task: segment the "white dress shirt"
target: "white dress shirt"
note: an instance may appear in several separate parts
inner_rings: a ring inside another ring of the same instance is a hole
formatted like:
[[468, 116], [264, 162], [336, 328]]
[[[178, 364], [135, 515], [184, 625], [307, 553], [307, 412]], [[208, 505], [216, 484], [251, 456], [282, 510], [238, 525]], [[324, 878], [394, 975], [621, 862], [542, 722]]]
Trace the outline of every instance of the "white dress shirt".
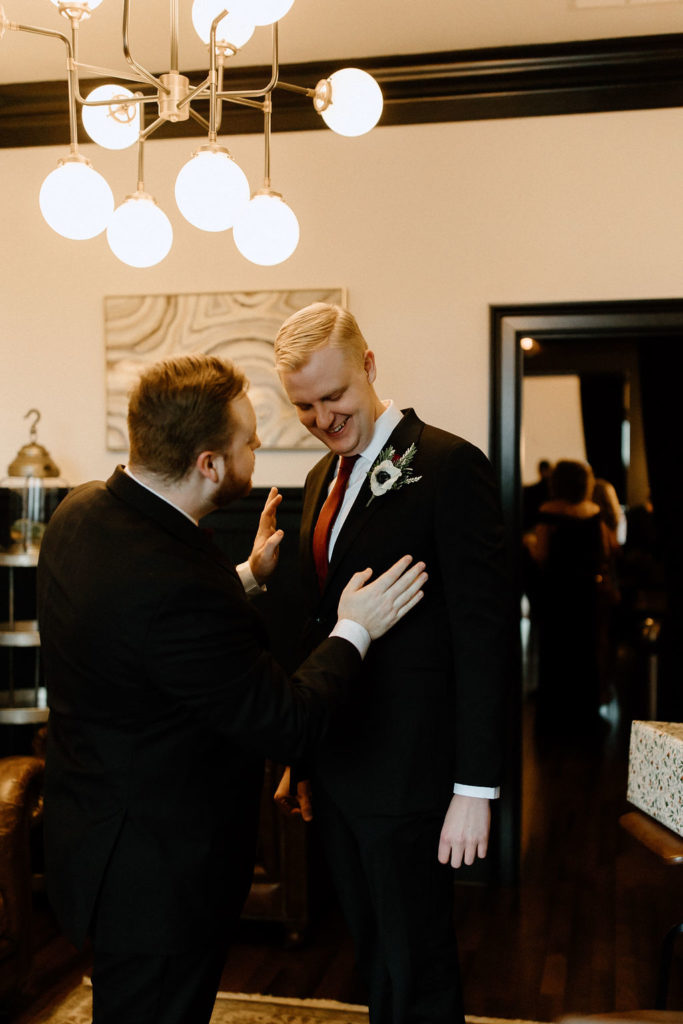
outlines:
[[[386, 409], [375, 422], [372, 440], [364, 450], [359, 454], [351, 472], [342, 504], [331, 531], [328, 548], [328, 561], [330, 560], [337, 538], [344, 523], [368, 473], [393, 432], [404, 416], [391, 399], [382, 402]], [[453, 793], [459, 795], [495, 799], [500, 795], [499, 787], [481, 787], [455, 783], [453, 787]], [[334, 477], [330, 484], [330, 491], [334, 484]]]

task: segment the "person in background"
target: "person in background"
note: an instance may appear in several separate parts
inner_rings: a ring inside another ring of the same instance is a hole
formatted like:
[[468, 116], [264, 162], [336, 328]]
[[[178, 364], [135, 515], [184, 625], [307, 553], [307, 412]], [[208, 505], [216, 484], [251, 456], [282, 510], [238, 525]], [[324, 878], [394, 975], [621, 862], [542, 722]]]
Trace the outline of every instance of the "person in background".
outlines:
[[363, 667], [363, 683], [309, 762], [285, 773], [276, 797], [284, 808], [315, 818], [368, 986], [371, 1024], [462, 1024], [464, 1018], [453, 915], [453, 869], [487, 855], [491, 801], [497, 797], [501, 774], [504, 687], [510, 655], [512, 608], [505, 570], [501, 508], [491, 466], [481, 451], [463, 439], [422, 422], [412, 409], [400, 410], [392, 401], [380, 399], [375, 389], [376, 363], [354, 317], [341, 307], [316, 302], [292, 315], [282, 326], [275, 342], [276, 369], [303, 425], [330, 449], [306, 479], [300, 541], [301, 565], [309, 615], [304, 645], [309, 650], [328, 629], [344, 578], [372, 557], [378, 568], [392, 564], [396, 551], [406, 549], [429, 563], [430, 579], [423, 602], [392, 636], [374, 646]]
[[598, 647], [600, 704], [607, 704], [613, 697], [615, 689], [618, 641], [618, 613], [621, 600], [620, 570], [621, 566], [621, 545], [619, 539], [624, 517], [615, 488], [608, 480], [596, 478], [591, 499], [599, 506], [603, 530], [604, 555], [598, 583]]
[[556, 463], [550, 479], [551, 497], [540, 508], [536, 525], [523, 539], [539, 568], [537, 601], [538, 653], [537, 723], [543, 732], [573, 732], [579, 735], [597, 724], [600, 692], [598, 652], [599, 621], [598, 602], [598, 585], [607, 552], [606, 529], [601, 520], [600, 508], [592, 499], [594, 483], [591, 467], [579, 461], [564, 459]]
[[550, 498], [550, 478], [552, 470], [552, 465], [548, 459], [541, 459], [538, 463], [537, 469], [539, 478], [537, 482], [524, 486], [522, 500], [522, 527], [524, 531], [533, 527], [537, 521], [538, 512], [542, 504]]
[[93, 949], [93, 1024], [206, 1024], [210, 1019], [230, 936], [251, 883], [264, 754], [280, 760], [300, 756], [324, 738], [333, 708], [348, 699], [369, 646], [420, 600], [424, 566], [404, 558], [372, 583], [367, 565], [341, 590], [336, 623], [290, 680], [263, 648], [264, 630], [244, 591], [258, 590], [276, 565], [282, 533], [276, 526], [277, 489], [269, 492], [249, 561], [235, 568], [198, 525], [199, 518], [249, 492], [259, 440], [245, 377], [230, 364], [211, 356], [184, 356], [147, 368], [131, 395], [128, 414], [130, 460], [106, 481], [77, 486], [60, 504], [47, 526], [38, 564], [38, 609], [45, 674], [50, 706], [45, 782], [45, 845], [47, 891], [65, 934], [80, 948], [89, 935]]

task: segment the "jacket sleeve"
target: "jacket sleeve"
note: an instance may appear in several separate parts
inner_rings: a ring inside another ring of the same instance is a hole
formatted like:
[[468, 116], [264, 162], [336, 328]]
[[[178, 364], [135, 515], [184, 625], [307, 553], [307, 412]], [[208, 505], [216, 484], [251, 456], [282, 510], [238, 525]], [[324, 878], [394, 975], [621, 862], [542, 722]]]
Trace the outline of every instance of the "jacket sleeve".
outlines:
[[505, 559], [502, 516], [497, 488], [490, 463], [480, 450], [467, 442], [452, 449], [442, 467], [435, 505], [435, 536], [447, 610], [454, 660], [455, 710], [453, 726], [456, 757], [454, 782], [467, 785], [492, 787], [499, 785], [502, 765], [503, 727], [511, 645], [512, 601]]
[[190, 581], [169, 593], [151, 623], [146, 646], [146, 674], [154, 686], [187, 708], [187, 713], [246, 748], [283, 762], [302, 757], [308, 748], [323, 739], [334, 706], [346, 699], [353, 678], [360, 668], [361, 658], [354, 645], [341, 638], [328, 638], [309, 656], [291, 678], [263, 647], [257, 618], [236, 585], [235, 592]]

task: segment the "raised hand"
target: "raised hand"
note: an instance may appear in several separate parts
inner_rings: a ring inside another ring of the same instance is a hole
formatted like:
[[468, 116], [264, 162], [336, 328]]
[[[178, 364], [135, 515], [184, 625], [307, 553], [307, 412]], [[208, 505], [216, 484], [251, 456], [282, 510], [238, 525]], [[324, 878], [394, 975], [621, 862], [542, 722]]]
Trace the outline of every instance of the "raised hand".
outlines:
[[286, 767], [279, 784], [274, 794], [274, 801], [282, 812], [288, 815], [300, 815], [304, 821], [308, 822], [313, 819], [313, 812], [311, 788], [310, 780], [298, 780], [295, 795], [290, 792], [290, 768]]
[[284, 534], [283, 530], [277, 528], [277, 509], [282, 500], [282, 496], [276, 487], [272, 487], [267, 498], [259, 521], [259, 525], [252, 550], [248, 560], [251, 571], [258, 584], [262, 584], [267, 580], [274, 570], [277, 564], [279, 555], [279, 546]]
[[423, 561], [411, 566], [412, 556], [405, 555], [373, 582], [367, 582], [373, 574], [370, 568], [354, 574], [342, 592], [338, 608], [338, 617], [353, 620], [363, 625], [373, 640], [382, 636], [421, 600], [423, 593], [421, 588], [428, 578]]

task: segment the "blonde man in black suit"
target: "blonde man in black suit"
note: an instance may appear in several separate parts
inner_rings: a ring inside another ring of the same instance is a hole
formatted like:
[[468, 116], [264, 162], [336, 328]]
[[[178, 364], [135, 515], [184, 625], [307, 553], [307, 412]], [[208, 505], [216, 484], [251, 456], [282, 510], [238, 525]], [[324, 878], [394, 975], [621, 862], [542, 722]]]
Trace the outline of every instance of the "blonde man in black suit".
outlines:
[[[430, 577], [421, 606], [400, 627], [373, 647], [362, 669], [363, 683], [334, 724], [325, 743], [305, 765], [286, 773], [275, 797], [285, 809], [316, 820], [328, 851], [331, 871], [355, 941], [358, 960], [368, 982], [371, 1024], [456, 1024], [464, 1019], [453, 923], [452, 868], [487, 855], [491, 800], [497, 796], [501, 767], [501, 727], [505, 670], [509, 649], [510, 603], [504, 568], [501, 513], [491, 467], [481, 452], [467, 441], [426, 424], [410, 409], [402, 411], [375, 392], [376, 363], [352, 315], [341, 307], [317, 303], [295, 313], [283, 324], [275, 343], [276, 368], [303, 425], [330, 450], [309, 473], [305, 488], [300, 544], [303, 579], [309, 606], [306, 645], [310, 650], [330, 626], [345, 577], [369, 560], [388, 567], [403, 547], [429, 563]], [[348, 474], [343, 500], [330, 526], [327, 502], [342, 474]]]

